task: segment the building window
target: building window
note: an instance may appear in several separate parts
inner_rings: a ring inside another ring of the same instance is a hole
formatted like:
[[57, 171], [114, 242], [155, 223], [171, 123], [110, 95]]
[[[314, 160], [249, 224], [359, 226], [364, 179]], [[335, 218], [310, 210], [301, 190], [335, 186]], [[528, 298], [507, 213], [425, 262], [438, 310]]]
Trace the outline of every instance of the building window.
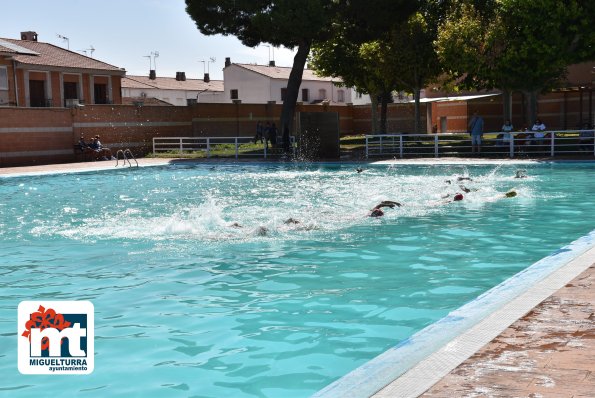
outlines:
[[238, 89], [231, 89], [230, 92], [230, 99], [235, 100], [235, 99], [239, 99], [239, 96]]
[[287, 93], [287, 88], [281, 88], [281, 100], [283, 103], [286, 99]]
[[325, 100], [326, 98], [326, 90], [324, 89], [319, 89], [319, 98], [317, 99], [321, 100]]
[[338, 102], [341, 103], [345, 102], [345, 95], [344, 90], [338, 90], [337, 93], [338, 98]]
[[94, 84], [94, 103], [97, 104], [107, 104], [109, 103], [108, 99], [108, 95], [107, 84], [96, 84], [98, 83]]
[[49, 106], [49, 103], [46, 98], [45, 80], [29, 80], [29, 85], [30, 107], [45, 107]]
[[0, 90], [7, 90], [9, 89], [8, 84], [8, 76], [7, 67], [0, 67]]
[[197, 104], [197, 99], [195, 98], [188, 98], [190, 99], [186, 99], [187, 105], [188, 106], [192, 106]]
[[302, 89], [302, 101], [307, 102], [309, 101], [309, 90], [307, 89]]

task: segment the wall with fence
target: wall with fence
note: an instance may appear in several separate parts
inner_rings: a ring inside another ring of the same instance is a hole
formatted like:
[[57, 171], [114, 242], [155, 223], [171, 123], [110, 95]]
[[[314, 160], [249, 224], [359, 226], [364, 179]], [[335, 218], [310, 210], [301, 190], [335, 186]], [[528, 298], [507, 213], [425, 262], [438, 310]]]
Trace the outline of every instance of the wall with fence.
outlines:
[[[278, 123], [283, 105], [274, 103], [266, 104], [240, 104], [199, 104], [187, 107], [157, 106], [138, 107], [131, 105], [89, 105], [79, 108], [30, 108], [0, 107], [0, 167], [68, 162], [84, 160], [74, 147], [82, 133], [87, 140], [99, 134], [103, 144], [115, 150], [130, 148], [136, 156], [143, 156], [152, 150], [153, 137], [233, 137], [254, 136], [257, 121]], [[447, 131], [465, 131], [468, 118], [474, 108], [484, 117], [487, 131], [497, 131], [502, 123], [502, 100], [500, 95], [467, 101], [443, 102], [421, 105], [421, 131], [425, 133], [429, 119], [440, 127], [444, 116]], [[539, 115], [549, 129], [577, 129], [586, 121], [593, 119], [592, 90], [554, 93], [539, 97]], [[372, 114], [370, 106], [353, 106], [311, 105], [297, 103], [296, 112], [338, 112], [340, 135], [372, 133]], [[388, 133], [414, 133], [414, 104], [389, 104], [387, 126]], [[513, 123], [516, 129], [521, 128], [524, 111], [522, 97], [518, 95], [513, 98]]]
[[[0, 107], [0, 167], [24, 165], [59, 163], [84, 160], [82, 156], [74, 147], [82, 133], [87, 141], [99, 134], [102, 144], [111, 148], [114, 153], [119, 149], [131, 149], [136, 156], [143, 156], [152, 150], [153, 137], [212, 137], [255, 136], [257, 121], [277, 123], [280, 117], [282, 105], [278, 104], [198, 104], [190, 107], [156, 106], [138, 107], [130, 105], [89, 105], [78, 108], [30, 108]], [[346, 106], [298, 105], [296, 111], [321, 112], [338, 112], [341, 132], [345, 134], [352, 134], [352, 106]]]

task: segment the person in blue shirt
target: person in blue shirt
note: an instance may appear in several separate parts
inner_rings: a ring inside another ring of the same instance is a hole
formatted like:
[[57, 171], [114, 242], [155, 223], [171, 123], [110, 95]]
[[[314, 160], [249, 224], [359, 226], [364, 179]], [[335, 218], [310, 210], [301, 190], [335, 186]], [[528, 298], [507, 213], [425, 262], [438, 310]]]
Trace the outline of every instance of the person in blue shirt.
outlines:
[[483, 118], [479, 116], [477, 111], [475, 111], [470, 121], [468, 126], [471, 137], [472, 149], [472, 153], [481, 153], [481, 142], [483, 133], [484, 123]]

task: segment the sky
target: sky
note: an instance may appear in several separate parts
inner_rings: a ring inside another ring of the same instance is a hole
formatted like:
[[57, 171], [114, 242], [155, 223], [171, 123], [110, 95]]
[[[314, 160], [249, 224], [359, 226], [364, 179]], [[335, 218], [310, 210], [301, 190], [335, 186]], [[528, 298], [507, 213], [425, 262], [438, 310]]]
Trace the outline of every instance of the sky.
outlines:
[[[156, 69], [157, 76], [174, 77], [179, 70], [185, 72], [187, 78], [202, 78], [205, 71], [209, 73], [211, 79], [222, 80], [225, 58], [230, 57], [232, 62], [266, 64], [273, 58], [278, 66], [292, 67], [294, 51], [282, 47], [274, 48], [263, 45], [253, 48], [245, 47], [234, 36], [204, 36], [198, 30], [194, 22], [186, 12], [184, 0], [28, 0], [3, 2], [1, 15], [0, 38], [20, 39], [20, 31], [35, 31], [38, 35], [38, 41], [52, 44], [91, 56], [91, 48], [95, 49], [92, 54], [93, 58], [125, 69], [129, 75], [148, 75], [150, 65]], [[158, 52], [158, 57], [150, 55]], [[59, 35], [69, 40], [61, 39]]]

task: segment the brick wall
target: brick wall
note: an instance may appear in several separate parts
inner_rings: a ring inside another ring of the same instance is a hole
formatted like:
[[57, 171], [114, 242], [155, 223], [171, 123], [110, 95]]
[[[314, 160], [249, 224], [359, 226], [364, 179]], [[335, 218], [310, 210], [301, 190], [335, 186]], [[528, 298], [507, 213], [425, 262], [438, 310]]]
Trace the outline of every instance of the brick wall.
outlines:
[[[81, 108], [42, 108], [0, 107], [0, 167], [19, 165], [58, 163], [79, 160], [73, 148], [82, 133], [87, 140], [99, 134], [103, 144], [115, 150], [129, 148], [137, 155], [141, 156], [152, 150], [152, 137], [201, 136], [254, 136], [257, 121], [278, 123], [281, 114], [282, 104], [199, 104], [187, 107], [159, 106], [136, 107], [129, 105], [87, 105]], [[440, 127], [440, 118], [445, 116], [449, 133], [466, 131], [468, 117], [475, 108], [484, 118], [487, 131], [498, 131], [503, 123], [501, 95], [466, 101], [456, 101], [444, 103], [432, 103], [432, 121]], [[550, 129], [572, 129], [579, 126], [581, 115], [583, 120], [593, 116], [592, 91], [553, 93], [540, 97], [539, 115]], [[297, 104], [296, 112], [338, 112], [341, 135], [356, 134], [366, 134], [371, 132], [371, 108], [367, 106], [334, 106]], [[388, 132], [413, 132], [414, 104], [388, 104]], [[513, 98], [513, 123], [516, 129], [522, 128], [523, 112], [522, 96], [516, 94]], [[421, 104], [421, 127], [425, 131], [428, 104]], [[83, 76], [84, 85], [89, 81]]]
[[[162, 137], [213, 136], [217, 137], [254, 136], [257, 121], [278, 123], [283, 105], [277, 104], [198, 104], [190, 107], [156, 106], [139, 107], [124, 105], [87, 105], [81, 108], [0, 108], [0, 167], [23, 165], [57, 163], [80, 160], [73, 148], [82, 134], [88, 142], [95, 135], [100, 135], [102, 144], [111, 148], [113, 152], [119, 149], [130, 148], [135, 155], [142, 156], [151, 151], [153, 137]], [[340, 106], [298, 105], [296, 111], [321, 112], [327, 111], [339, 113], [341, 134], [352, 134], [352, 106]]]

